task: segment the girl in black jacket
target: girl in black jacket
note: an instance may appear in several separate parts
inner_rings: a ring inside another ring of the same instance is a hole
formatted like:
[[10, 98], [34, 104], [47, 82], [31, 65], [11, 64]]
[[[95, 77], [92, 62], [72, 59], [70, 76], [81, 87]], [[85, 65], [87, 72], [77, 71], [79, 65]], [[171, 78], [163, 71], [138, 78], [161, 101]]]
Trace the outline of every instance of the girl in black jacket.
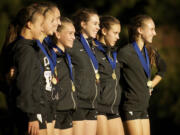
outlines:
[[[128, 135], [150, 135], [150, 127], [149, 118], [147, 110], [148, 109], [150, 96], [153, 89], [161, 80], [166, 69], [166, 66], [164, 62], [160, 57], [157, 51], [147, 44], [152, 43], [152, 38], [156, 35], [155, 26], [154, 22], [153, 22], [152, 18], [146, 15], [138, 15], [131, 20], [128, 30], [129, 30], [129, 35], [130, 43], [119, 50], [118, 55], [118, 59], [122, 66], [122, 78], [123, 94], [124, 98], [123, 98], [121, 107], [122, 117], [124, 121], [125, 129]], [[157, 67], [158, 71], [154, 78], [151, 78], [151, 68], [154, 64]]]
[[98, 41], [95, 41], [97, 48], [96, 56], [98, 60], [99, 64], [99, 72], [101, 77], [100, 80], [100, 95], [98, 99], [98, 109], [97, 107], [98, 112], [97, 121], [98, 119], [97, 128], [97, 134], [100, 135], [124, 135], [124, 132], [122, 123], [121, 119], [119, 115], [119, 107], [121, 96], [121, 87], [119, 82], [120, 76], [120, 64], [117, 60], [117, 52], [115, 46], [116, 43], [119, 38], [119, 34], [121, 30], [121, 26], [119, 20], [114, 17], [110, 16], [102, 16], [100, 19], [100, 30], [97, 37]]
[[56, 110], [55, 135], [72, 135], [72, 114], [73, 112], [76, 108], [76, 91], [74, 83], [73, 69], [70, 56], [67, 52], [66, 49], [68, 48], [72, 48], [74, 39], [75, 39], [75, 29], [73, 24], [71, 20], [67, 18], [61, 18], [61, 26], [58, 26], [57, 31], [54, 36], [54, 41], [56, 45], [51, 47], [55, 50], [51, 50], [54, 52], [55, 56], [54, 55], [54, 60], [58, 62], [56, 63], [57, 73], [57, 80], [58, 98]]
[[7, 79], [11, 79], [13, 83], [9, 84], [12, 89], [13, 97], [16, 105], [13, 116], [17, 118], [19, 129], [23, 131], [22, 135], [28, 131], [29, 134], [44, 134], [46, 133], [44, 117], [42, 115], [43, 111], [41, 110], [42, 105], [44, 101], [43, 94], [41, 90], [40, 82], [41, 78], [41, 73], [39, 60], [36, 52], [38, 49], [36, 45], [35, 39], [39, 39], [42, 34], [42, 28], [41, 26], [44, 20], [41, 10], [36, 7], [38, 6], [33, 4], [25, 8], [21, 9], [18, 13], [10, 30], [12, 32], [9, 36], [9, 41], [11, 41], [7, 43], [13, 42], [6, 47], [4, 47], [3, 51], [7, 57], [11, 58], [10, 62], [7, 66], [8, 71], [13, 71]]
[[[53, 110], [51, 102], [53, 102], [54, 96], [55, 87], [53, 84], [51, 79], [54, 68], [52, 65], [49, 51], [42, 43], [44, 37], [48, 34], [53, 34], [56, 30], [58, 25], [57, 21], [53, 22], [55, 20], [53, 11], [49, 7], [36, 4], [32, 4], [32, 5], [28, 7], [23, 9], [19, 13], [16, 19], [17, 23], [16, 24], [17, 35], [20, 35], [18, 39], [14, 42], [12, 47], [10, 50], [13, 57], [13, 64], [15, 71], [15, 79], [14, 79], [17, 97], [16, 100], [17, 106], [21, 111], [25, 112], [25, 116], [28, 117], [27, 121], [29, 121], [28, 129], [28, 133], [33, 135], [40, 134], [46, 134], [47, 130], [46, 131], [47, 126], [46, 124], [49, 120], [49, 112], [53, 112], [50, 110]], [[25, 122], [24, 120], [23, 126]]]
[[36, 40], [38, 46], [40, 50], [38, 53], [39, 58], [41, 65], [43, 77], [43, 85], [45, 85], [44, 92], [45, 92], [46, 102], [44, 107], [44, 111], [46, 115], [46, 119], [47, 133], [49, 135], [53, 134], [54, 130], [55, 119], [56, 103], [58, 99], [58, 95], [57, 90], [58, 92], [56, 79], [57, 77], [57, 72], [56, 61], [54, 61], [52, 52], [51, 51], [48, 42], [46, 42], [45, 38], [48, 36], [52, 36], [56, 31], [58, 26], [60, 23], [60, 12], [56, 6], [56, 5], [49, 3], [41, 3], [39, 4], [38, 4], [40, 9], [41, 9], [44, 16], [44, 21], [42, 25], [43, 31], [42, 30], [43, 35], [41, 36], [40, 40]]
[[100, 77], [98, 71], [98, 63], [94, 53], [94, 47], [91, 42], [96, 36], [97, 33], [99, 29], [99, 17], [97, 13], [93, 10], [89, 9], [80, 9], [74, 14], [73, 19], [74, 23], [77, 34], [72, 50], [69, 52], [72, 57], [72, 61], [75, 71], [75, 81], [78, 100], [77, 103], [77, 109], [75, 113], [73, 115], [73, 125], [74, 135], [95, 135], [96, 133], [96, 127], [97, 121], [96, 115], [97, 99], [99, 91], [99, 81]]

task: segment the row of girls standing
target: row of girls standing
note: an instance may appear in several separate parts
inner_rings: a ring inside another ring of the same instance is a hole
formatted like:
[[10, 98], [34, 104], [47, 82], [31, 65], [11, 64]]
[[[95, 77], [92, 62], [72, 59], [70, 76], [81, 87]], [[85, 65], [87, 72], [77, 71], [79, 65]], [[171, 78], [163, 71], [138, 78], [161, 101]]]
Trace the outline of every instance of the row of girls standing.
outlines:
[[[69, 19], [65, 18], [62, 19], [62, 25], [60, 22], [60, 12], [54, 4], [44, 3], [36, 3], [24, 8], [20, 11], [15, 20], [18, 21], [13, 25], [18, 28], [17, 35], [8, 46], [3, 49], [4, 54], [10, 56], [11, 60], [8, 64], [8, 68], [7, 75], [12, 69], [13, 72], [10, 78], [14, 83], [13, 88], [13, 92], [17, 94], [15, 98], [16, 104], [15, 111], [20, 110], [12, 117], [18, 117], [19, 124], [19, 129], [21, 130], [23, 135], [26, 131], [27, 127], [26, 126], [22, 129], [22, 125], [27, 125], [24, 123], [28, 123], [28, 133], [33, 135], [40, 134], [56, 134], [95, 135], [97, 131], [100, 134], [124, 134], [121, 120], [118, 111], [118, 107], [120, 100], [120, 96], [121, 90], [119, 84], [119, 65], [116, 59], [117, 53], [111, 54], [110, 45], [114, 46], [119, 37], [120, 29], [120, 22], [113, 17], [102, 17], [102, 21], [106, 25], [101, 25], [103, 30], [100, 32], [98, 41], [94, 41], [100, 28], [99, 24], [100, 24], [99, 16], [95, 10], [87, 9], [80, 9], [74, 16], [74, 23], [76, 27], [76, 39], [74, 38], [75, 29], [73, 24]], [[109, 99], [108, 96], [112, 99], [108, 102], [103, 103], [104, 101]], [[116, 24], [115, 28], [111, 28], [112, 24]], [[110, 81], [111, 87], [108, 87], [108, 81]], [[74, 39], [75, 40], [73, 49], [72, 47]], [[106, 99], [102, 96], [107, 96], [107, 99]], [[99, 46], [97, 49], [96, 44]], [[114, 60], [111, 59], [112, 55]]]
[[11, 116], [13, 123], [15, 119], [15, 125], [18, 129], [18, 134], [22, 134], [41, 135], [52, 134], [52, 126], [51, 126], [54, 122], [54, 113], [56, 108], [57, 95], [57, 91], [56, 84], [51, 81], [55, 74], [55, 67], [54, 63], [52, 63], [50, 50], [49, 50], [47, 45], [44, 40], [47, 36], [55, 34], [57, 28], [60, 23], [60, 12], [56, 5], [49, 3], [34, 3], [20, 10], [14, 20], [10, 26], [6, 44], [3, 48], [3, 53], [4, 59], [9, 57], [9, 61], [4, 65], [6, 72], [3, 71], [4, 77], [7, 81], [8, 90], [10, 90], [9, 95], [15, 100], [9, 104], [13, 104], [12, 107], [13, 114]]
[[[74, 82], [76, 86], [77, 98], [77, 107], [75, 111], [72, 115], [73, 125], [73, 135], [121, 135], [125, 134], [130, 135], [150, 135], [150, 125], [148, 111], [150, 96], [154, 87], [160, 82], [166, 70], [166, 66], [164, 62], [161, 58], [158, 52], [149, 45], [145, 45], [153, 42], [151, 41], [156, 34], [155, 29], [155, 25], [151, 17], [144, 15], [139, 15], [132, 19], [129, 26], [129, 35], [130, 43], [117, 51], [115, 44], [119, 38], [119, 34], [121, 30], [120, 21], [114, 17], [110, 16], [103, 16], [99, 18], [97, 12], [91, 9], [80, 9], [74, 14], [73, 19], [76, 30], [76, 38], [72, 49], [68, 50], [68, 52], [71, 56], [72, 62], [74, 69]], [[151, 80], [151, 67], [154, 66], [158, 69], [155, 77]], [[123, 96], [121, 100], [121, 93], [123, 91]]]
[[[24, 123], [28, 123], [28, 133], [32, 135], [54, 135], [97, 135], [124, 135], [124, 130], [119, 111], [122, 112], [122, 118], [125, 122], [124, 127], [128, 134], [150, 134], [149, 123], [146, 110], [147, 112], [149, 96], [148, 88], [152, 89], [160, 80], [164, 72], [163, 63], [156, 51], [153, 56], [158, 56], [154, 59], [158, 68], [159, 74], [150, 82], [150, 76], [146, 77], [143, 67], [140, 63], [138, 68], [142, 73], [132, 70], [132, 62], [126, 53], [134, 54], [123, 48], [117, 53], [116, 43], [119, 38], [119, 34], [121, 30], [121, 26], [119, 20], [111, 16], [105, 16], [99, 17], [95, 10], [87, 9], [81, 9], [76, 12], [73, 17], [73, 22], [67, 18], [60, 19], [60, 13], [56, 5], [43, 2], [30, 5], [20, 11], [15, 20], [14, 26], [16, 26], [17, 32], [17, 38], [11, 38], [11, 43], [4, 47], [3, 51], [5, 56], [10, 56], [10, 61], [7, 65], [8, 69], [4, 76], [9, 75], [13, 84], [8, 84], [16, 94], [15, 98], [17, 108], [21, 114], [15, 114], [13, 117], [25, 116], [20, 118], [21, 127]], [[147, 26], [141, 25], [134, 28], [135, 33], [131, 33], [134, 37], [138, 32], [138, 38], [133, 38], [133, 42], [144, 45], [144, 43], [151, 43], [155, 31], [153, 26], [149, 35], [144, 33], [151, 29]], [[141, 89], [146, 97], [144, 99], [140, 96], [137, 96], [138, 100], [134, 100], [136, 96], [126, 93], [131, 92], [143, 93], [135, 86], [131, 86], [132, 83], [142, 85]], [[123, 107], [119, 109], [121, 98], [121, 93], [123, 89], [125, 94], [123, 101]], [[137, 82], [136, 75], [132, 78], [135, 73], [145, 82]], [[141, 17], [140, 23], [144, 23], [145, 19]], [[121, 88], [120, 77], [123, 81], [122, 86], [126, 86]], [[147, 52], [144, 51], [146, 59], [147, 61]], [[143, 102], [137, 103], [141, 98]], [[135, 109], [131, 108], [132, 102]], [[136, 109], [142, 105], [142, 109]], [[134, 114], [130, 118], [128, 114]], [[134, 61], [138, 63], [138, 58]], [[140, 112], [144, 114], [135, 114]], [[143, 119], [141, 124], [139, 120]], [[24, 133], [27, 127], [24, 127]], [[74, 35], [76, 30], [76, 36]]]
[[[80, 9], [74, 14], [73, 19], [75, 25], [76, 31], [76, 39], [73, 47], [69, 52], [72, 57], [72, 61], [75, 71], [75, 83], [77, 87], [77, 101], [78, 105], [77, 109], [73, 115], [73, 129], [75, 135], [97, 135], [120, 134], [124, 135], [123, 127], [118, 111], [120, 100], [121, 91], [119, 82], [120, 74], [118, 68], [120, 68], [119, 64], [117, 61], [117, 54], [116, 50], [111, 50], [111, 46], [114, 46], [116, 42], [119, 38], [120, 29], [120, 22], [115, 18], [111, 16], [104, 16], [100, 19], [96, 11], [91, 9]], [[97, 36], [98, 33], [98, 40], [94, 40]]]

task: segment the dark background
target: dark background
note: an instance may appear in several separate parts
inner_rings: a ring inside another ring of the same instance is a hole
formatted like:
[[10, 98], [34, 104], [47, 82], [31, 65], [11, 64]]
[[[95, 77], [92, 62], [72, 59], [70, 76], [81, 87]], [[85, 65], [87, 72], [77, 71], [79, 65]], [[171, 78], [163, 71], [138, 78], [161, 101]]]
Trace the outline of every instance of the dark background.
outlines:
[[[122, 45], [127, 43], [127, 32], [126, 25], [131, 17], [137, 14], [148, 14], [154, 19], [156, 26], [157, 35], [154, 39], [153, 44], [159, 51], [162, 57], [166, 61], [167, 67], [167, 72], [164, 78], [161, 82], [155, 89], [151, 98], [150, 105], [150, 109], [151, 131], [152, 135], [170, 135], [179, 134], [180, 122], [180, 78], [180, 61], [178, 60], [180, 56], [180, 0], [93, 0], [51, 0], [57, 3], [60, 9], [62, 16], [70, 17], [77, 9], [82, 8], [93, 8], [97, 10], [100, 15], [112, 15], [118, 18], [121, 22], [122, 27], [122, 31], [120, 35], [120, 40], [118, 45]], [[4, 41], [7, 28], [10, 21], [22, 7], [30, 3], [44, 0], [1, 0], [0, 3], [0, 51]], [[7, 105], [4, 94], [0, 91], [0, 135], [6, 135], [7, 130], [11, 130], [8, 127], [7, 112]], [[16, 129], [14, 129], [14, 134], [16, 134]], [[1, 65], [4, 63], [0, 63]]]

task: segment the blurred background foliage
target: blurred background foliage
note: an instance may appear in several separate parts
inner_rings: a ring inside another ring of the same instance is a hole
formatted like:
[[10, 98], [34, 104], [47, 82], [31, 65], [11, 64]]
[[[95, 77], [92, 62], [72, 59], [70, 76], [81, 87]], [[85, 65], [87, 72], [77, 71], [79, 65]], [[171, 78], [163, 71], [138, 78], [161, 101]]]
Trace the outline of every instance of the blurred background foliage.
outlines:
[[[180, 60], [178, 60], [180, 56], [180, 16], [180, 0], [51, 0], [58, 4], [61, 11], [62, 16], [70, 17], [77, 9], [86, 7], [87, 8], [93, 8], [97, 10], [100, 15], [109, 14], [107, 15], [112, 15], [120, 19], [122, 27], [122, 31], [120, 35], [120, 40], [119, 45], [122, 45], [128, 42], [126, 25], [131, 17], [137, 14], [146, 14], [150, 15], [155, 20], [156, 26], [157, 36], [154, 38], [153, 45], [157, 48], [167, 64], [167, 72], [164, 78], [160, 84], [156, 87], [151, 98], [150, 105], [151, 127], [152, 135], [166, 134], [178, 134], [180, 126], [180, 83]], [[24, 6], [29, 4], [33, 2], [42, 1], [46, 0], [1, 0], [0, 3], [0, 51], [4, 41], [7, 28], [10, 22], [19, 10]], [[3, 134], [9, 129], [5, 126], [9, 124], [6, 117], [7, 106], [4, 94], [0, 91], [0, 134], [5, 135]]]

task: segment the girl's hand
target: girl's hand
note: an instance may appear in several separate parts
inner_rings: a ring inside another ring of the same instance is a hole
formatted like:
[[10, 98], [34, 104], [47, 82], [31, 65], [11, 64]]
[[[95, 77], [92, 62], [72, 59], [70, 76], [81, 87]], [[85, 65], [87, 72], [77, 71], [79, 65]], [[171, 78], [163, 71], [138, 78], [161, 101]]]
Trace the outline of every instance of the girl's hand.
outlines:
[[29, 122], [28, 125], [28, 134], [31, 135], [38, 135], [39, 133], [39, 122], [37, 121], [31, 121], [33, 122]]

